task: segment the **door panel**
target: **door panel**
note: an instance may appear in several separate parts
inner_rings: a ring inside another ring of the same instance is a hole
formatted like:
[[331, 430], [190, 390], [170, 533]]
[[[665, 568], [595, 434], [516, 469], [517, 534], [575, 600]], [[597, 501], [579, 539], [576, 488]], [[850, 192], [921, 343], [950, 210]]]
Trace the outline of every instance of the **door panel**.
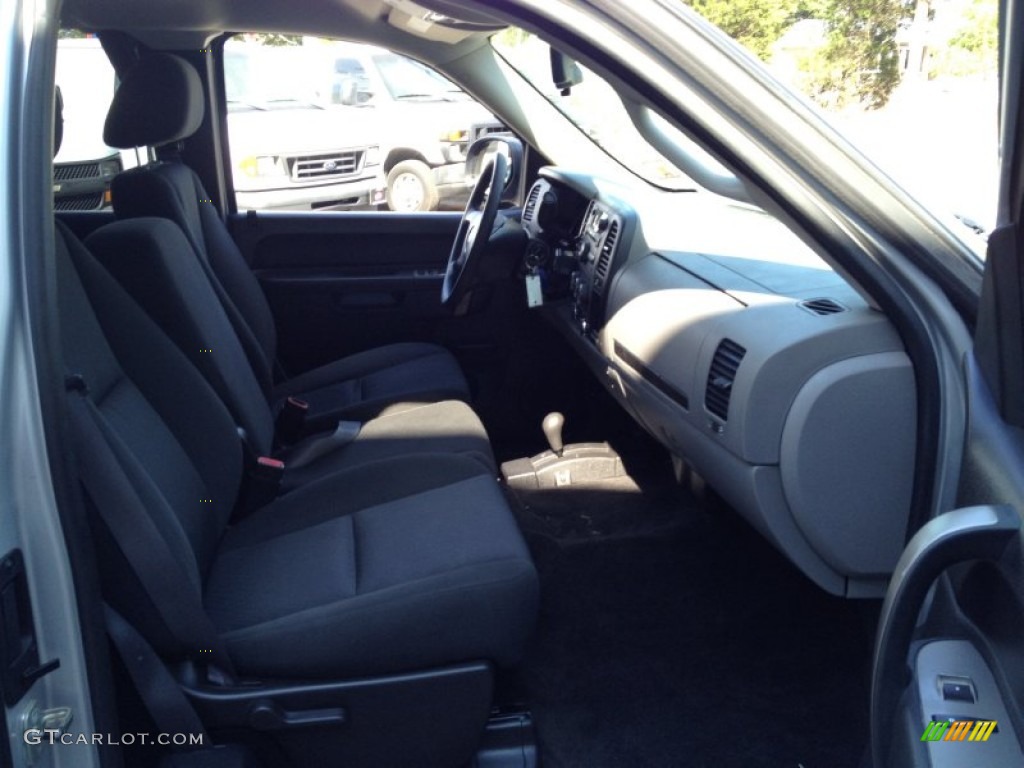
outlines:
[[[895, 572], [878, 633], [872, 688], [872, 736], [875, 768], [971, 768], [980, 764], [994, 768], [1023, 765], [1024, 703], [1024, 543], [1020, 518], [1024, 510], [1024, 432], [1004, 419], [974, 354], [965, 363], [969, 417], [958, 503], [964, 506], [1000, 505], [999, 519], [988, 526], [966, 527], [960, 532], [942, 520], [965, 519], [963, 509], [932, 521], [911, 542]], [[935, 720], [957, 721], [972, 733], [980, 721], [997, 723], [981, 740], [967, 736], [961, 741], [952, 724], [940, 735], [931, 724]], [[968, 681], [973, 701], [942, 694], [941, 679], [952, 677]], [[938, 523], [941, 537], [926, 545], [917, 539]], [[916, 593], [909, 597], [904, 585], [916, 570]], [[899, 592], [903, 592], [902, 606], [893, 607]], [[913, 557], [915, 550], [932, 558]]]
[[[996, 680], [1006, 681], [1002, 665], [1010, 659], [997, 655], [981, 629], [955, 608], [959, 590], [950, 590], [958, 573], [965, 568], [997, 574], [1004, 565], [1019, 559], [1021, 522], [1018, 510], [1008, 505], [985, 505], [958, 509], [931, 520], [915, 534], [896, 567], [881, 614], [873, 668], [871, 717], [874, 766], [962, 766], [982, 764], [998, 768], [1013, 768], [1024, 761], [1010, 712], [1020, 710], [1006, 706], [1015, 699], [1013, 691]], [[1010, 601], [1010, 613], [1001, 612], [1008, 628], [1018, 624], [1019, 608]], [[992, 615], [993, 594], [989, 591], [985, 615]], [[966, 752], [955, 741], [974, 741]]]
[[481, 356], [498, 345], [498, 329], [502, 324], [501, 302], [494, 297], [502, 292], [493, 286], [477, 291], [468, 313], [457, 317], [440, 305], [441, 279], [461, 215], [457, 213], [404, 214], [379, 212], [258, 213], [251, 211], [228, 220], [234, 236], [264, 288], [275, 317], [279, 335], [279, 355], [287, 370], [293, 374], [367, 348], [403, 341], [427, 341], [443, 344], [463, 359]]
[[456, 212], [409, 214], [380, 212], [286, 213], [250, 211], [232, 218], [232, 229], [253, 269], [262, 272], [283, 268], [291, 269], [326, 268], [354, 274], [371, 274], [384, 275], [398, 271], [426, 267], [443, 269], [462, 214]]

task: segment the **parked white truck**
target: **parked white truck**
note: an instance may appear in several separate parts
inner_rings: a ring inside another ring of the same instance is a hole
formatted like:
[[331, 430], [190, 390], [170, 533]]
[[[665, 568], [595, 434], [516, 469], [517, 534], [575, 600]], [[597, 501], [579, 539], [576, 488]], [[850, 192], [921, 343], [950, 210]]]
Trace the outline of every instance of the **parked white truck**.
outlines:
[[[463, 206], [471, 189], [465, 168], [466, 150], [476, 138], [507, 129], [490, 113], [451, 82], [412, 59], [374, 46], [306, 38], [301, 45], [267, 46], [263, 40], [240, 35], [225, 44], [225, 88], [228, 107], [227, 128], [237, 209], [307, 210], [388, 209], [398, 211], [426, 211]], [[61, 39], [57, 62], [57, 81], [64, 93], [65, 140], [55, 166], [55, 207], [64, 210], [94, 210], [109, 206], [109, 182], [120, 170], [147, 161], [146, 152], [118, 152], [102, 143], [102, 125], [117, 81], [97, 39]]]
[[465, 170], [465, 153], [472, 141], [484, 135], [508, 130], [492, 114], [444, 77], [414, 60], [385, 49], [362, 44], [336, 42], [320, 47], [328, 56], [333, 73], [330, 101], [374, 114], [377, 121], [386, 177], [388, 208], [401, 211], [424, 211], [464, 205], [470, 189]]
[[225, 86], [228, 105], [228, 134], [238, 209], [321, 210], [366, 209], [384, 203], [384, 187], [378, 125], [373, 116], [363, 111], [333, 108], [316, 87], [314, 74], [320, 61], [304, 46], [271, 46], [232, 40], [225, 47]]
[[54, 209], [61, 211], [83, 211], [100, 210], [110, 206], [109, 186], [112, 180], [122, 169], [138, 164], [133, 152], [121, 152], [106, 145], [102, 139], [104, 121], [116, 84], [115, 74], [97, 38], [64, 38], [59, 40], [56, 62], [56, 83], [61, 93], [65, 125], [64, 138], [54, 162]]

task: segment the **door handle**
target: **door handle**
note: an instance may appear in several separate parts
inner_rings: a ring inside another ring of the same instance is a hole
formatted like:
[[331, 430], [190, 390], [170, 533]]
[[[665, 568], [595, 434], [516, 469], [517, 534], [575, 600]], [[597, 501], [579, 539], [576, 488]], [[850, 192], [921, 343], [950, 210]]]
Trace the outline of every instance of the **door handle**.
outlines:
[[1011, 540], [1019, 535], [1021, 524], [1020, 514], [1009, 505], [964, 507], [944, 514], [928, 522], [913, 536], [896, 565], [881, 612], [873, 662], [870, 722], [873, 764], [875, 768], [884, 768], [891, 744], [889, 735], [900, 694], [908, 679], [906, 659], [919, 611], [931, 586], [943, 571], [958, 563], [973, 560], [998, 561]]

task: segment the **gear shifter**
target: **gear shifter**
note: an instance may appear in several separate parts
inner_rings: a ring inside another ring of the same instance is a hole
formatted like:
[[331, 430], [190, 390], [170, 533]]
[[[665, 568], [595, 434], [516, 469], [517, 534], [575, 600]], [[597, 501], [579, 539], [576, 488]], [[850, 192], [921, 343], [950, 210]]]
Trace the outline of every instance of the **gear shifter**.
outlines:
[[557, 412], [552, 412], [546, 415], [542, 423], [542, 428], [552, 452], [560, 458], [563, 454], [564, 446], [562, 436], [562, 431], [565, 419], [561, 413]]
[[621, 459], [608, 443], [576, 443], [566, 446], [563, 442], [564, 415], [559, 412], [550, 412], [544, 418], [541, 426], [550, 448], [534, 456], [516, 459], [503, 463], [501, 467], [502, 474], [510, 488], [526, 490], [547, 489], [588, 483], [627, 475]]

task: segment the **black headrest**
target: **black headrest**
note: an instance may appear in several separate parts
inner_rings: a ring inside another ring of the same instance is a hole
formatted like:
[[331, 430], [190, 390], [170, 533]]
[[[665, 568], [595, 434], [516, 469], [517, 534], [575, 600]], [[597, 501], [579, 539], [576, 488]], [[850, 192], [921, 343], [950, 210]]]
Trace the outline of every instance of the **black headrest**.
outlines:
[[63, 119], [63, 101], [60, 86], [55, 86], [54, 99], [54, 126], [53, 149], [53, 155], [56, 156], [60, 149], [62, 143], [64, 122]]
[[116, 91], [107, 116], [104, 128], [104, 142], [111, 147], [126, 149], [142, 146], [159, 146], [188, 138], [197, 130], [203, 120], [204, 110], [202, 86], [198, 74], [189, 63], [178, 57], [161, 53], [149, 53], [130, 70]]

